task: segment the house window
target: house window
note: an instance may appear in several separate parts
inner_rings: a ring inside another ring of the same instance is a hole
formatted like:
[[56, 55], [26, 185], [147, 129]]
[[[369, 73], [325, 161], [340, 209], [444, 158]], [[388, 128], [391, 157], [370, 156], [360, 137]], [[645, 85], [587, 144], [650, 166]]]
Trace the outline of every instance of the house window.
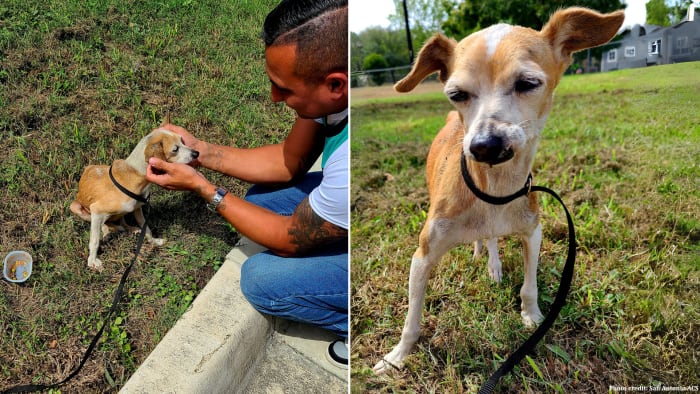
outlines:
[[624, 56], [629, 58], [631, 57], [635, 57], [636, 55], [636, 47], [632, 46], [628, 46], [630, 47], [625, 47]]
[[617, 49], [612, 49], [614, 50], [610, 50], [607, 55], [607, 61], [610, 62], [616, 62], [617, 60]]
[[661, 39], [656, 39], [658, 40], [650, 41], [649, 44], [649, 48], [648, 53], [651, 54], [656, 54], [656, 55], [660, 54], [661, 50]]
[[674, 50], [674, 54], [688, 54], [690, 51], [688, 43], [688, 39], [687, 35], [682, 37], [678, 37], [676, 40], [676, 44]]

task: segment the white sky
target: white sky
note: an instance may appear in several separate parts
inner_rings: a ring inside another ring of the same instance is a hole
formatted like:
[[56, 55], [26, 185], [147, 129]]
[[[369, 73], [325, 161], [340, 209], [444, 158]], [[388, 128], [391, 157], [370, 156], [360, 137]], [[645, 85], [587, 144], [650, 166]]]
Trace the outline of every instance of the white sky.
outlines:
[[[357, 33], [369, 27], [375, 26], [388, 27], [389, 25], [388, 16], [395, 13], [394, 3], [393, 0], [349, 0], [349, 18], [350, 30]], [[641, 24], [645, 22], [646, 18], [646, 12], [645, 5], [648, 0], [626, 0], [628, 5], [625, 10], [626, 16], [623, 27], [631, 26], [638, 23]]]
[[350, 31], [359, 33], [369, 27], [375, 26], [388, 27], [389, 23], [388, 16], [395, 13], [395, 9], [393, 0], [349, 0], [349, 25]]

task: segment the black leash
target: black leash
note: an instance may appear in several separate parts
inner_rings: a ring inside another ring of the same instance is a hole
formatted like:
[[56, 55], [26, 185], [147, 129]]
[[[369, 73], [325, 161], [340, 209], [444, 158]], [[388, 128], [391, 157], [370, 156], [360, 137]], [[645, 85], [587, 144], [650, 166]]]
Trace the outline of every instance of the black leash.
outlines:
[[[122, 275], [116, 291], [110, 308], [103, 321], [102, 325], [90, 343], [78, 367], [69, 375], [64, 379], [59, 382], [48, 385], [28, 385], [16, 386], [2, 391], [1, 394], [6, 394], [30, 392], [42, 391], [52, 389], [62, 385], [74, 378], [80, 371], [86, 363], [97, 344], [105, 328], [116, 310], [122, 295], [124, 286], [127, 278], [140, 253], [144, 241], [146, 228], [148, 219], [148, 213], [146, 211], [144, 224], [141, 229], [133, 259]], [[112, 173], [112, 168], [110, 165], [109, 172], [110, 178], [116, 187], [122, 192], [131, 198], [143, 203], [146, 208], [149, 208], [148, 198], [134, 193], [127, 189], [117, 182]]]
[[532, 185], [532, 175], [529, 174], [524, 187], [511, 195], [502, 197], [491, 196], [478, 189], [468, 171], [466, 164], [466, 158], [462, 154], [461, 165], [461, 171], [465, 182], [471, 191], [480, 199], [488, 203], [496, 205], [504, 205], [520, 197], [525, 196], [532, 192], [544, 192], [554, 197], [562, 206], [566, 215], [568, 227], [568, 250], [566, 262], [562, 271], [560, 284], [556, 295], [549, 312], [543, 321], [525, 342], [503, 362], [501, 366], [494, 372], [479, 390], [478, 394], [487, 394], [493, 392], [497, 383], [501, 377], [509, 373], [537, 344], [551, 327], [565, 304], [567, 295], [569, 291], [573, 277], [576, 251], [576, 239], [573, 221], [567, 208], [557, 193], [546, 187]]

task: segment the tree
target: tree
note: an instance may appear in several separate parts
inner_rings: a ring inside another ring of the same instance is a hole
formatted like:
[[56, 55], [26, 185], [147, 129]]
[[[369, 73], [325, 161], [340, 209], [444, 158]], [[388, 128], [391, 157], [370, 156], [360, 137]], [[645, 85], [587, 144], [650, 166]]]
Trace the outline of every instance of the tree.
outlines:
[[385, 29], [380, 27], [371, 27], [351, 37], [352, 67], [361, 66], [352, 70], [358, 71], [363, 68], [362, 63], [368, 54], [375, 53], [382, 55], [387, 62], [389, 67], [393, 67], [407, 65], [409, 61], [409, 57], [404, 30]]
[[[375, 53], [371, 53], [364, 59], [363, 66], [363, 70], [370, 70], [383, 69], [388, 67], [388, 64], [386, 60], [381, 54]], [[384, 72], [377, 72], [371, 74], [371, 78], [373, 82], [377, 85], [383, 85], [385, 78]]]
[[666, 5], [664, 0], [649, 0], [645, 5], [647, 14], [646, 21], [647, 24], [663, 26], [670, 26], [671, 22], [669, 16], [671, 13], [671, 8]]
[[587, 7], [602, 12], [609, 12], [622, 9], [626, 6], [619, 0], [566, 0], [562, 1], [508, 0], [470, 0], [466, 1], [452, 0], [443, 0], [442, 4], [447, 10], [449, 15], [446, 21], [441, 26], [444, 32], [449, 36], [459, 39], [473, 32], [497, 23], [501, 22], [528, 27], [539, 30], [557, 9], [575, 5]]
[[693, 1], [691, 0], [676, 0], [675, 4], [670, 5], [670, 24], [678, 24], [681, 20], [687, 16], [688, 9], [690, 5]]
[[351, 32], [350, 45], [351, 45], [350, 52], [350, 71], [358, 71], [362, 70], [362, 64], [364, 57], [364, 46], [361, 40], [360, 35], [354, 32]]
[[[409, 23], [414, 47], [417, 51], [424, 43], [429, 38], [436, 33], [441, 31], [441, 24], [448, 16], [447, 9], [442, 6], [442, 0], [406, 0], [409, 17]], [[396, 13], [389, 16], [390, 25], [393, 29], [403, 31], [405, 36], [405, 27], [403, 3], [404, 0], [394, 0]]]

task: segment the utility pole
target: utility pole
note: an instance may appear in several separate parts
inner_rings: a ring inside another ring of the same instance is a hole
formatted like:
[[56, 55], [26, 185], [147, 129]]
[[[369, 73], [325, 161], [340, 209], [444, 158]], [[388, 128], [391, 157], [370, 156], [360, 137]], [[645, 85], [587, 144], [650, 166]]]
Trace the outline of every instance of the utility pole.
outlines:
[[413, 64], [414, 58], [414, 53], [409, 22], [407, 5], [406, 0], [402, 0], [403, 4], [404, 18], [406, 31], [408, 48], [410, 57], [410, 63], [408, 64]]

